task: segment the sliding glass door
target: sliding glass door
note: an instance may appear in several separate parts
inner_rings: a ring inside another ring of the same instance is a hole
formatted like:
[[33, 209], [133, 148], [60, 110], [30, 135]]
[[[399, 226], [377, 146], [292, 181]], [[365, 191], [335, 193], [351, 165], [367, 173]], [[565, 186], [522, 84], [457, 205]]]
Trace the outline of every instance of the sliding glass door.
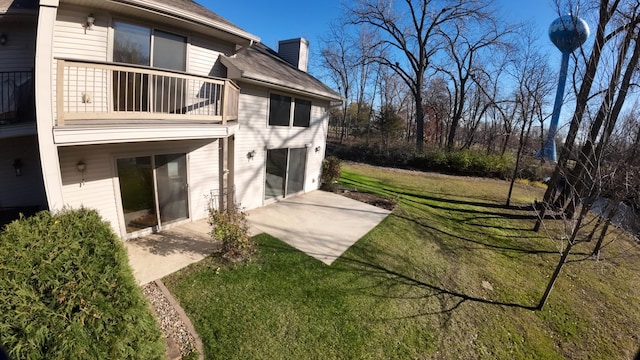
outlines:
[[304, 187], [304, 179], [306, 164], [307, 148], [285, 148], [283, 149], [275, 149], [267, 150], [265, 185], [265, 200], [272, 200], [288, 196], [303, 191]]
[[157, 230], [159, 226], [166, 225], [172, 222], [189, 218], [186, 155], [183, 153], [123, 158], [117, 159], [117, 171], [119, 180], [123, 214], [127, 233], [131, 233], [146, 229]]
[[188, 198], [187, 187], [186, 164], [186, 158], [184, 154], [171, 154], [167, 155], [155, 155], [156, 173], [156, 178], [158, 198], [158, 204], [161, 224], [166, 224], [174, 221], [188, 218]]
[[122, 202], [122, 207], [126, 228], [126, 232], [129, 233], [149, 228], [156, 228], [158, 224], [157, 213], [155, 203], [155, 193], [151, 157], [136, 157], [117, 159], [117, 169], [120, 187]]

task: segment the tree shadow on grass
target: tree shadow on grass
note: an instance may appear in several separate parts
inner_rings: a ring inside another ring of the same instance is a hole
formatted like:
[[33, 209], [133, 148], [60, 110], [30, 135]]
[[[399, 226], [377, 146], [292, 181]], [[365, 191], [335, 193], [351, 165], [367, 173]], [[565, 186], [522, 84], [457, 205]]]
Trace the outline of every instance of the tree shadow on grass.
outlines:
[[452, 233], [424, 223], [412, 218], [392, 213], [390, 216], [396, 217], [403, 220], [411, 222], [421, 227], [441, 234], [453, 239], [455, 239], [479, 245], [482, 246], [477, 248], [465, 248], [470, 250], [477, 249], [491, 249], [499, 251], [529, 254], [558, 254], [558, 251], [545, 250], [526, 248], [521, 248], [487, 243]]
[[[380, 190], [388, 196], [398, 196], [404, 199], [415, 202], [432, 206], [432, 204], [427, 204], [417, 200], [409, 199], [412, 198], [433, 202], [444, 203], [468, 206], [472, 206], [496, 209], [528, 211], [534, 210], [532, 205], [526, 205], [522, 206], [499, 204], [490, 202], [480, 201], [461, 200], [448, 198], [451, 194], [440, 193], [442, 197], [431, 196], [426, 194], [400, 190], [396, 188], [391, 188], [383, 186], [373, 187], [367, 183], [350, 179], [345, 182], [366, 191], [368, 189], [374, 192]], [[475, 211], [466, 209], [445, 208], [445, 209], [458, 210], [466, 210], [471, 212]]]
[[[363, 295], [383, 298], [415, 301], [437, 299], [440, 305], [441, 309], [437, 311], [427, 311], [400, 317], [381, 319], [386, 320], [400, 319], [451, 313], [467, 302], [473, 302], [477, 303], [529, 310], [536, 310], [536, 306], [504, 301], [499, 301], [466, 294], [460, 291], [454, 290], [404, 274], [388, 265], [381, 264], [376, 258], [391, 258], [401, 262], [411, 261], [405, 257], [379, 251], [375, 251], [375, 257], [372, 253], [367, 255], [361, 247], [350, 251], [339, 258], [337, 262], [326, 268], [327, 274], [347, 272], [357, 274], [365, 275], [372, 278], [377, 278], [377, 281], [358, 287], [357, 281], [348, 282], [348, 287], [339, 290], [346, 296]], [[290, 253], [299, 251], [280, 241], [279, 243], [261, 244], [261, 247], [273, 251]], [[407, 295], [397, 289], [401, 286], [413, 290], [418, 290], [418, 295]], [[453, 303], [447, 299], [454, 299]]]
[[340, 258], [346, 266], [345, 269], [352, 271], [362, 272], [372, 276], [376, 276], [381, 277], [381, 281], [376, 286], [378, 289], [383, 286], [390, 288], [398, 286], [407, 286], [427, 291], [424, 295], [410, 297], [398, 296], [394, 296], [388, 293], [383, 297], [421, 300], [446, 296], [455, 299], [452, 305], [445, 307], [438, 311], [428, 311], [406, 316], [400, 318], [409, 318], [453, 312], [466, 302], [473, 302], [477, 303], [529, 310], [537, 310], [536, 306], [522, 304], [513, 302], [497, 301], [485, 298], [469, 295], [459, 291], [448, 289], [443, 286], [420, 280], [404, 274], [385, 266], [372, 262], [346, 256]]
[[[534, 213], [534, 208], [533, 204], [521, 206], [499, 204], [487, 202], [451, 199], [452, 198], [430, 196], [425, 194], [406, 191], [382, 186], [378, 187], [373, 187], [366, 183], [351, 179], [346, 182], [362, 191], [368, 191], [392, 198], [396, 197], [406, 204], [417, 204], [435, 209], [478, 215], [473, 217], [468, 218], [467, 221], [471, 221], [480, 219], [497, 218], [517, 220], [538, 220], [538, 215]], [[438, 205], [443, 203], [454, 205], [469, 206], [509, 211], [508, 212], [490, 211], [486, 211], [478, 209], [471, 209]], [[544, 219], [557, 219], [553, 214], [547, 214]]]

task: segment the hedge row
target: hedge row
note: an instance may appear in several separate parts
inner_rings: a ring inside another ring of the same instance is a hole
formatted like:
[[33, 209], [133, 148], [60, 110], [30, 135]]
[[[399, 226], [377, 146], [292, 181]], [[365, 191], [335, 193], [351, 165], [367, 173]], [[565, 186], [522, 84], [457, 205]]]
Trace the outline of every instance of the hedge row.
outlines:
[[425, 171], [435, 171], [458, 175], [489, 177], [505, 179], [512, 175], [515, 159], [509, 155], [488, 155], [484, 153], [467, 150], [447, 152], [443, 150], [432, 150], [421, 153], [415, 153], [411, 148], [405, 147], [391, 148], [383, 151], [375, 147], [359, 145], [349, 146], [331, 144], [327, 146], [328, 153], [341, 159], [367, 163], [374, 165], [411, 169]]
[[82, 209], [73, 211], [67, 210], [54, 215], [46, 211], [12, 222], [0, 234], [0, 341], [13, 359], [155, 359], [164, 357], [164, 344], [157, 324], [140, 289], [136, 284], [129, 267], [126, 252], [122, 243], [95, 211]]

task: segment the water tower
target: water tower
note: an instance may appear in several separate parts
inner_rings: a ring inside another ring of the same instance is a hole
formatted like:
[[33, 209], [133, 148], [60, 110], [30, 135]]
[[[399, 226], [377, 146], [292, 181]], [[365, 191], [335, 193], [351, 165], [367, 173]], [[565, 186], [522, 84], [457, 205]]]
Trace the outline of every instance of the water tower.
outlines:
[[568, 67], [569, 57], [572, 52], [578, 48], [585, 42], [589, 35], [589, 28], [586, 22], [582, 19], [571, 14], [560, 17], [552, 22], [549, 29], [549, 36], [554, 45], [562, 52], [562, 58], [559, 79], [552, 116], [548, 132], [548, 136], [543, 148], [537, 155], [546, 160], [557, 161], [555, 138], [557, 132], [558, 122], [563, 100]]

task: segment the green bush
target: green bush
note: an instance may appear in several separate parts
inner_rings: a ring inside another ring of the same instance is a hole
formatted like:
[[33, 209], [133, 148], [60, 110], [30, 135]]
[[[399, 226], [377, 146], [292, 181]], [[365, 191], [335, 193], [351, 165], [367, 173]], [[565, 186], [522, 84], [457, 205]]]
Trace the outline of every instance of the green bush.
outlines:
[[321, 181], [323, 190], [331, 191], [335, 190], [335, 185], [336, 181], [340, 178], [341, 174], [341, 163], [340, 159], [334, 156], [329, 156], [323, 160], [322, 164]]
[[511, 173], [514, 163], [514, 159], [509, 155], [502, 156], [498, 155], [486, 155], [485, 153], [466, 150], [447, 152], [442, 149], [434, 149], [422, 154], [418, 154], [407, 164], [412, 168], [422, 170], [439, 171], [459, 175], [468, 175], [484, 177], [488, 177], [507, 178]]
[[13, 359], [125, 359], [155, 359], [164, 357], [164, 345], [159, 328], [140, 289], [135, 283], [122, 242], [116, 237], [107, 223], [94, 210], [64, 210], [54, 215], [45, 210], [29, 218], [22, 218], [9, 224], [0, 235], [0, 340]]
[[449, 167], [454, 171], [458, 173], [465, 174], [472, 164], [472, 158], [469, 151], [463, 150], [465, 151], [457, 151], [451, 152], [447, 154], [447, 158]]
[[548, 171], [548, 167], [543, 166], [540, 161], [532, 156], [523, 156], [518, 170], [518, 178], [526, 179], [532, 181], [541, 181], [547, 176], [551, 176], [551, 172]]
[[220, 211], [209, 207], [209, 215], [208, 222], [212, 229], [210, 234], [213, 239], [222, 241], [223, 247], [223, 254], [225, 258], [233, 260], [239, 260], [244, 259], [251, 255], [255, 248], [255, 243], [249, 235], [246, 217], [246, 213], [237, 207], [234, 207], [234, 211]]

